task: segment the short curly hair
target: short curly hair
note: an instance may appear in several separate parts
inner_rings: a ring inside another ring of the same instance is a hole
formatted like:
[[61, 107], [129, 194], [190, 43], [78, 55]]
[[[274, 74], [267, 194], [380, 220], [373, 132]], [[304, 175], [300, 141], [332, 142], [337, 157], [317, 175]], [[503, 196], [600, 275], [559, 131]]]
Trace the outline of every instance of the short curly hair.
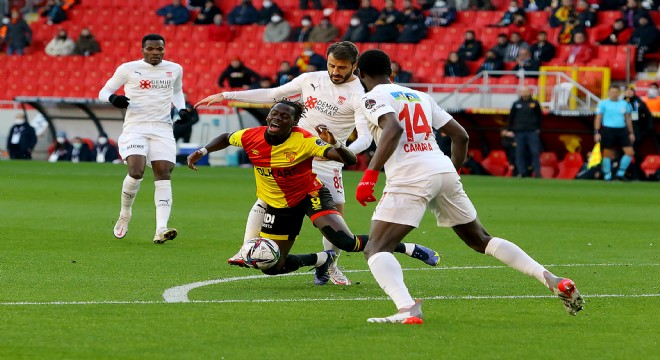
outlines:
[[300, 119], [305, 116], [306, 110], [307, 110], [304, 105], [299, 102], [289, 100], [289, 99], [285, 98], [278, 101], [277, 101], [275, 105], [280, 104], [282, 104], [290, 106], [294, 109], [294, 121], [292, 125], [297, 126]]

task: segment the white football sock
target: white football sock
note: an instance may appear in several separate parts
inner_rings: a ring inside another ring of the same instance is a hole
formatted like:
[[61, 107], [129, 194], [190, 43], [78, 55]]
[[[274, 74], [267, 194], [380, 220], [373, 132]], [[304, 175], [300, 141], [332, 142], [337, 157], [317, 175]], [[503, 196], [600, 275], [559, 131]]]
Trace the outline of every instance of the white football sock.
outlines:
[[258, 198], [257, 200], [251, 209], [246, 223], [244, 238], [244, 243], [251, 239], [259, 237], [267, 205], [265, 202]]
[[318, 267], [322, 265], [327, 261], [328, 255], [326, 252], [318, 252], [320, 253], [316, 253], [317, 257], [317, 261], [316, 262], [315, 267]]
[[392, 253], [386, 252], [380, 252], [375, 254], [368, 259], [368, 264], [373, 275], [377, 282], [390, 298], [395, 302], [397, 309], [409, 307], [415, 304], [404, 282], [402, 269], [400, 264]]
[[141, 183], [142, 179], [134, 179], [127, 174], [122, 184], [121, 205], [120, 216], [125, 217], [131, 217], [132, 213], [132, 204], [133, 204]]
[[412, 257], [415, 248], [415, 244], [413, 243], [404, 243], [405, 247], [405, 254]]
[[341, 249], [340, 249], [334, 245], [325, 237], [323, 237], [322, 241], [324, 249], [325, 250], [334, 250], [338, 256], [341, 253]]
[[154, 200], [156, 207], [156, 227], [157, 231], [167, 228], [168, 222], [170, 216], [172, 204], [172, 195], [171, 180], [159, 180], [154, 182], [155, 185]]
[[527, 275], [534, 277], [547, 287], [543, 274], [546, 269], [527, 254], [523, 250], [513, 243], [501, 238], [493, 237], [488, 244], [485, 250], [486, 254], [494, 257], [513, 268]]

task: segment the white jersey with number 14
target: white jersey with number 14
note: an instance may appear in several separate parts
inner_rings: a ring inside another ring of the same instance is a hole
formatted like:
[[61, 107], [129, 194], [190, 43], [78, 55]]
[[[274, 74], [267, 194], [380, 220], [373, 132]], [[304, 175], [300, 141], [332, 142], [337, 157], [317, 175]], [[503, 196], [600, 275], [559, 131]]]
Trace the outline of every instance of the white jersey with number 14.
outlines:
[[439, 148], [432, 128], [438, 129], [452, 119], [451, 115], [441, 108], [437, 104], [428, 94], [395, 84], [380, 84], [362, 97], [362, 110], [369, 123], [370, 129], [378, 146], [382, 129], [378, 125], [379, 116], [389, 113], [395, 113], [399, 120], [404, 130], [396, 150], [384, 165], [388, 184], [412, 184], [433, 174], [452, 172], [456, 171], [451, 161]]

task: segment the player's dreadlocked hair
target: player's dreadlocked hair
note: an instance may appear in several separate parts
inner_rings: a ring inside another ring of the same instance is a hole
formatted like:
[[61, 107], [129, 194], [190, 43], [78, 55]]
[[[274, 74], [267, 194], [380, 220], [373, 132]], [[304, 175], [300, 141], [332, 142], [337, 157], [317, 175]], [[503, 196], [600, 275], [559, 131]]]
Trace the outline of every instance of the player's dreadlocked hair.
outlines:
[[293, 125], [296, 126], [301, 118], [305, 116], [306, 108], [301, 103], [284, 98], [276, 102], [276, 104], [284, 104], [290, 106], [295, 109], [294, 110], [294, 120]]

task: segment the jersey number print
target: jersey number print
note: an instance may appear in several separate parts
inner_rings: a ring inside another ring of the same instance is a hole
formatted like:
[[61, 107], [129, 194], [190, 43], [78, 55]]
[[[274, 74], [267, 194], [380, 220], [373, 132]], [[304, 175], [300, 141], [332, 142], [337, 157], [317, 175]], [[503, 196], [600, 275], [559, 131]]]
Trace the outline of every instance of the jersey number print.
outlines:
[[[414, 142], [414, 134], [425, 134], [424, 140], [428, 140], [431, 130], [421, 104], [417, 103], [414, 104], [414, 109], [411, 109], [406, 102], [403, 109], [399, 114], [399, 121], [404, 121], [407, 140], [409, 142]], [[411, 118], [411, 110], [414, 110]]]

